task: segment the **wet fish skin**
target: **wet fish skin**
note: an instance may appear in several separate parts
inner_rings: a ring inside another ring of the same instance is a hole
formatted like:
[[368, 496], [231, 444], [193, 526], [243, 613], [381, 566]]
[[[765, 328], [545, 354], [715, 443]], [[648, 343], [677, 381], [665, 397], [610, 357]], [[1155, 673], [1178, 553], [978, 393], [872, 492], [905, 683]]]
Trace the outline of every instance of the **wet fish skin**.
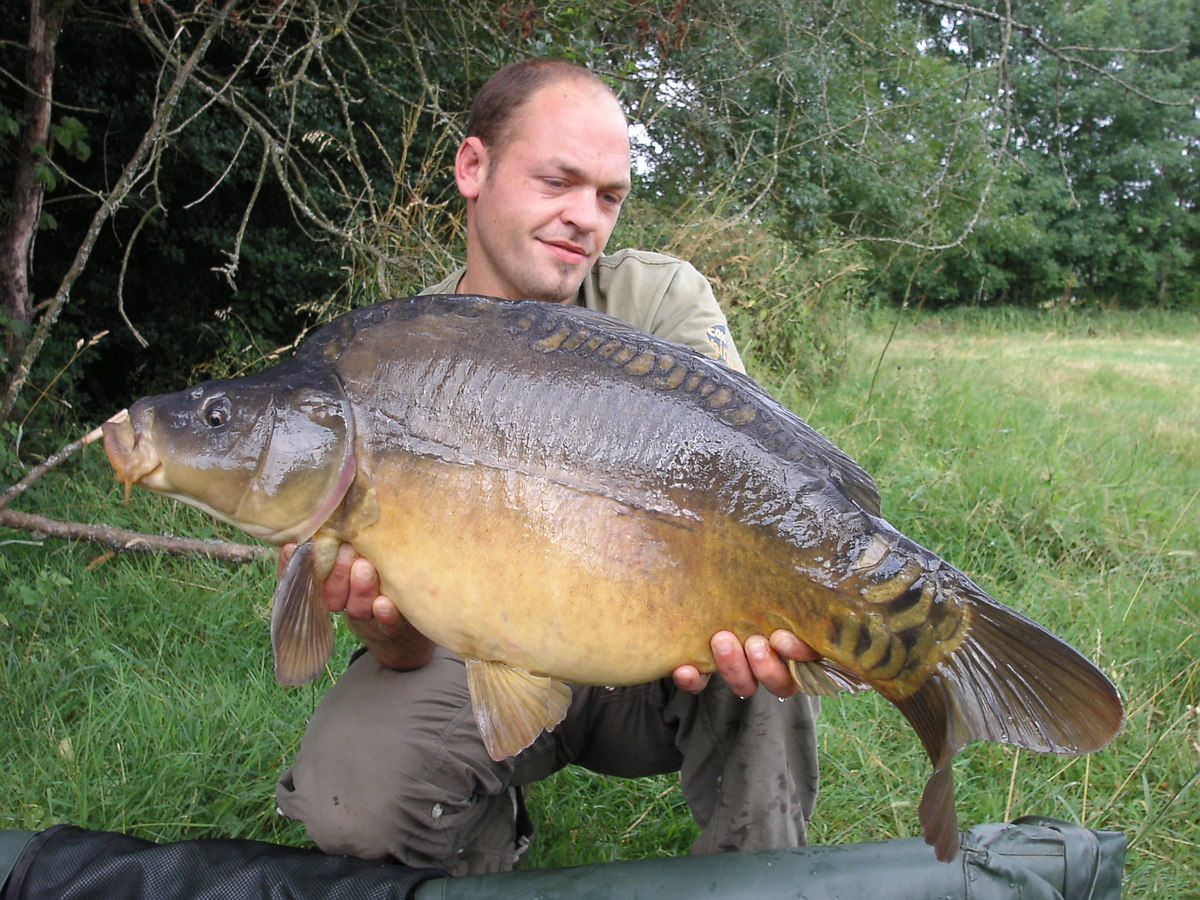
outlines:
[[1121, 729], [1121, 699], [1103, 674], [1055, 636], [991, 598], [958, 570], [899, 533], [883, 519], [875, 484], [853, 461], [748, 379], [702, 356], [599, 314], [539, 302], [420, 296], [351, 312], [315, 334], [292, 359], [251, 378], [209, 384], [134, 404], [128, 425], [106, 427], [105, 445], [119, 476], [200, 506], [267, 540], [302, 542], [279, 583], [272, 629], [280, 680], [299, 683], [317, 673], [328, 655], [332, 630], [318, 590], [339, 542], [351, 541], [380, 571], [384, 591], [421, 632], [465, 657], [476, 717], [493, 756], [512, 755], [560, 720], [571, 697], [565, 683], [641, 684], [688, 662], [712, 672], [709, 637], [729, 627], [742, 636], [790, 628], [826, 657], [818, 663], [792, 666], [801, 689], [818, 695], [874, 687], [912, 722], [935, 767], [919, 809], [926, 836], [942, 859], [958, 846], [950, 759], [969, 741], [982, 738], [1053, 753], [1098, 750]]

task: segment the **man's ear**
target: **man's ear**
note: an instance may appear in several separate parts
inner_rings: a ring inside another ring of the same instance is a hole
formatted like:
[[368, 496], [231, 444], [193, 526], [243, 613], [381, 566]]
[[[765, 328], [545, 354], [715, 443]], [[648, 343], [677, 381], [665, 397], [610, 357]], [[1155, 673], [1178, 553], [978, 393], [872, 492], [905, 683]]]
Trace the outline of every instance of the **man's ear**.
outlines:
[[455, 161], [455, 177], [460, 192], [466, 199], [475, 199], [480, 191], [480, 186], [487, 177], [489, 157], [487, 148], [478, 137], [471, 136], [465, 139], [457, 150]]

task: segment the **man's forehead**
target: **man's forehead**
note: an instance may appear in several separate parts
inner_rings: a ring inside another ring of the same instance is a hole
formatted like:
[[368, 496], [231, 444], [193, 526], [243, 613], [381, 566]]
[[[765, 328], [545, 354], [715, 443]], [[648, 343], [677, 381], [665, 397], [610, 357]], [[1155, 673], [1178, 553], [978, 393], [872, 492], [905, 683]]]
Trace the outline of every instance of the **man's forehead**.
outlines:
[[545, 85], [537, 90], [515, 111], [513, 124], [518, 131], [535, 121], [541, 122], [573, 116], [587, 117], [593, 129], [604, 127], [621, 129], [627, 140], [628, 124], [625, 114], [618, 101], [607, 89], [590, 83], [568, 80]]
[[627, 120], [612, 96], [598, 91], [578, 91], [571, 95], [548, 96], [544, 93], [554, 87], [550, 86], [543, 89], [514, 116], [506, 144], [543, 165], [552, 165], [575, 174], [582, 174], [582, 168], [600, 162], [606, 169], [621, 168], [621, 172], [607, 175], [607, 180], [628, 181], [631, 156]]

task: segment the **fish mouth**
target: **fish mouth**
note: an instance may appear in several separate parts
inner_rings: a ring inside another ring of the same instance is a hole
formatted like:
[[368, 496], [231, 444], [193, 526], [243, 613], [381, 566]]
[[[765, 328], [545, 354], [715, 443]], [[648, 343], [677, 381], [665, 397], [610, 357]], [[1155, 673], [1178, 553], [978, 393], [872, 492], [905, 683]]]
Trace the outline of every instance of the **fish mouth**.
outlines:
[[132, 484], [143, 481], [161, 469], [161, 460], [153, 444], [142, 435], [131, 419], [127, 409], [119, 412], [101, 426], [105, 452], [119, 479], [125, 486], [125, 498], [128, 503]]

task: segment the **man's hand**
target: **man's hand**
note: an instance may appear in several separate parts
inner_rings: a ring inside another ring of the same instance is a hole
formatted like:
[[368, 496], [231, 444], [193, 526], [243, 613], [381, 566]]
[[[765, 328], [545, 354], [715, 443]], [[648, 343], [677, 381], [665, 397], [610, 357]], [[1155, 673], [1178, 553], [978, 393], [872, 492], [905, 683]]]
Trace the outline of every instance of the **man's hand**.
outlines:
[[[334, 565], [324, 583], [324, 599], [331, 612], [345, 614], [349, 626], [385, 667], [403, 670], [421, 668], [429, 661], [435, 645], [406, 620], [392, 601], [381, 594], [378, 573], [368, 559], [358, 555], [352, 545], [343, 543], [339, 548]], [[296, 547], [289, 543], [281, 549], [280, 571]]]
[[343, 543], [339, 548], [334, 565], [326, 579], [324, 587], [325, 600], [331, 612], [344, 612], [350, 621], [361, 622], [375, 621], [381, 633], [385, 635], [392, 634], [401, 623], [402, 618], [397, 607], [380, 594], [380, 585], [377, 572], [369, 560], [358, 555], [352, 545]]
[[[798, 688], [784, 660], [811, 661], [821, 658], [811, 647], [789, 631], [775, 630], [769, 639], [759, 634], [749, 637], [743, 645], [732, 631], [720, 631], [712, 636], [711, 647], [718, 672], [732, 691], [740, 697], [751, 696], [760, 684], [778, 697], [785, 698], [795, 693]], [[706, 687], [710, 676], [701, 673], [691, 665], [677, 667], [672, 675], [678, 688], [697, 694]]]

